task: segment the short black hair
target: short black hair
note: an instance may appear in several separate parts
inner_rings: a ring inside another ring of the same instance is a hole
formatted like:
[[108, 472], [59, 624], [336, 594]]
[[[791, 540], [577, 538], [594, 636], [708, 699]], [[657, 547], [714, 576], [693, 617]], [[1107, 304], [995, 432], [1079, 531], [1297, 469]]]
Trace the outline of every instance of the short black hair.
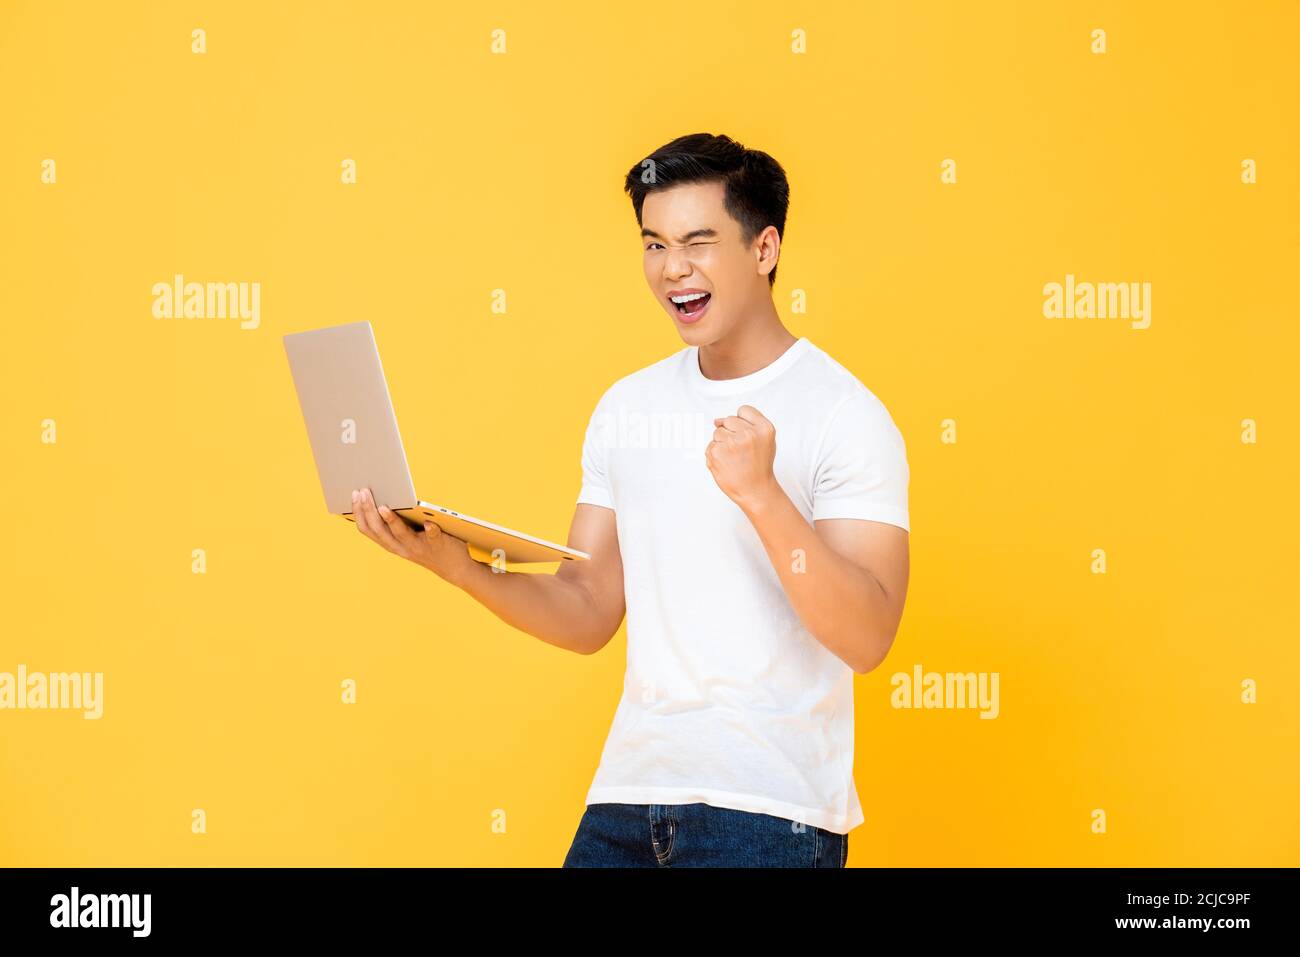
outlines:
[[[651, 192], [689, 183], [720, 181], [725, 185], [725, 209], [740, 224], [743, 241], [748, 244], [770, 224], [783, 240], [789, 200], [789, 185], [784, 169], [768, 153], [747, 148], [728, 136], [696, 133], [679, 137], [660, 147], [627, 172], [624, 188], [631, 198], [638, 225], [642, 225], [642, 210], [645, 197]], [[775, 266], [769, 274], [769, 284], [775, 284], [776, 270]]]

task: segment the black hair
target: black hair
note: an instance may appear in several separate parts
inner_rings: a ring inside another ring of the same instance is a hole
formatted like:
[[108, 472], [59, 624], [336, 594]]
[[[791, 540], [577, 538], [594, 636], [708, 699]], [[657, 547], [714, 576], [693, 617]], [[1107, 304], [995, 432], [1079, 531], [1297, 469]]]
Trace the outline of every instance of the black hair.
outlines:
[[[743, 241], [748, 244], [770, 224], [783, 240], [789, 200], [789, 184], [784, 170], [776, 160], [765, 152], [749, 149], [726, 135], [696, 133], [679, 137], [655, 150], [627, 173], [624, 188], [631, 198], [638, 224], [642, 226], [642, 210], [645, 197], [651, 192], [689, 183], [718, 181], [725, 185], [725, 209], [740, 224]], [[777, 270], [775, 266], [769, 274], [769, 285], [774, 284]]]

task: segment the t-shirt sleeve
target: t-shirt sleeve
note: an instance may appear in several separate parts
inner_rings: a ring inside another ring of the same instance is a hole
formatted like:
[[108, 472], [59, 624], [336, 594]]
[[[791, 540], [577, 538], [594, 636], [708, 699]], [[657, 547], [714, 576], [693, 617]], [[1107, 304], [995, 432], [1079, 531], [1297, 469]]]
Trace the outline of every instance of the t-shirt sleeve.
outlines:
[[601, 398], [591, 416], [585, 433], [581, 457], [581, 487], [577, 500], [578, 504], [586, 503], [613, 509], [614, 503], [608, 475], [609, 433], [607, 403], [608, 394]]
[[813, 519], [862, 519], [883, 522], [909, 530], [908, 492], [909, 470], [904, 439], [884, 405], [872, 394], [864, 390], [852, 394], [838, 405], [827, 424], [818, 453], [813, 484]]

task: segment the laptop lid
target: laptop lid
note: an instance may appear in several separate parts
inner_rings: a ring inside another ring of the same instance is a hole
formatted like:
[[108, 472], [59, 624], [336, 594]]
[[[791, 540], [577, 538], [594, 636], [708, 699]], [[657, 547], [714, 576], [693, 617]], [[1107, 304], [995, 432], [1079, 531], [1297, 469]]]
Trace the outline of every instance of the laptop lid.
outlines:
[[370, 487], [377, 503], [396, 509], [415, 507], [417, 501], [371, 324], [363, 321], [287, 335], [283, 339], [328, 511], [339, 515], [352, 512], [351, 490]]

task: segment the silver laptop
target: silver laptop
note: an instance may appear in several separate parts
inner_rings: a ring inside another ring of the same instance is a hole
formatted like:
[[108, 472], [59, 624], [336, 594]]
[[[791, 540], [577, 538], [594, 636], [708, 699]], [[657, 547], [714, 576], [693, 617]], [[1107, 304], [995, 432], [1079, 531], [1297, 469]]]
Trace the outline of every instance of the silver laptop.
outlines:
[[388, 505], [418, 530], [430, 521], [447, 533], [468, 543], [471, 556], [482, 562], [530, 563], [589, 559], [588, 554], [420, 500], [414, 489], [371, 324], [364, 321], [283, 336], [284, 343], [328, 511], [353, 521], [351, 490], [369, 487], [377, 504]]

